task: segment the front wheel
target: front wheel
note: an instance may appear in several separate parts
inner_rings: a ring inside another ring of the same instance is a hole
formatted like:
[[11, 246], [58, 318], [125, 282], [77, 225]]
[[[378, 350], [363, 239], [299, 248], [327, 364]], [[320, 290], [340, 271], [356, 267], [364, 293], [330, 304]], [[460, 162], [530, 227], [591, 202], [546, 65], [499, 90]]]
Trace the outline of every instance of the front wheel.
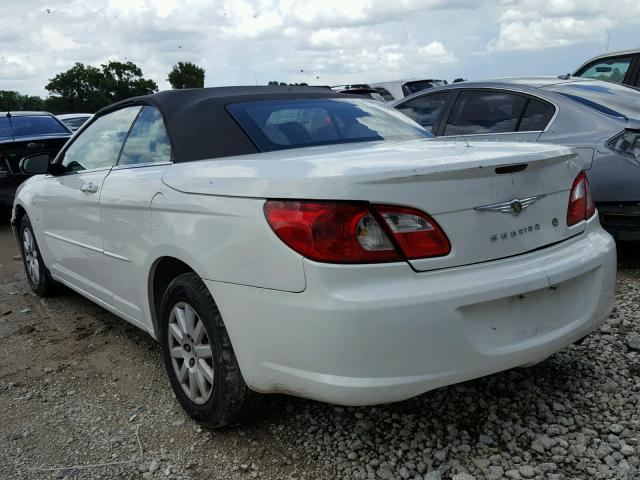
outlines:
[[51, 295], [54, 290], [54, 283], [43, 261], [29, 218], [25, 214], [20, 223], [20, 245], [23, 262], [28, 281], [32, 289], [38, 296], [45, 297]]
[[229, 338], [220, 313], [210, 293], [199, 277], [193, 273], [187, 273], [179, 276], [171, 282], [164, 295], [161, 308], [163, 356], [166, 370], [176, 397], [186, 412], [195, 420], [207, 428], [215, 428], [239, 423], [247, 418], [257, 406], [258, 394], [249, 389], [242, 376]]

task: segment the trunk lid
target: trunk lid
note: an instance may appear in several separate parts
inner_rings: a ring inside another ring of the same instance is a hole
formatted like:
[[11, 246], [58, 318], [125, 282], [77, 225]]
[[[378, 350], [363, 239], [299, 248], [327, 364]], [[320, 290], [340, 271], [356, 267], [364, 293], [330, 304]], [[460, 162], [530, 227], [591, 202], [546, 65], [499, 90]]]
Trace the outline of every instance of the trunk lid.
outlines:
[[571, 228], [565, 225], [570, 188], [581, 168], [573, 149], [553, 145], [517, 143], [458, 143], [442, 140], [429, 140], [396, 144], [385, 143], [317, 147], [234, 157], [224, 159], [176, 164], [167, 171], [163, 180], [168, 186], [187, 193], [264, 198], [366, 201], [373, 203], [402, 205], [422, 210], [436, 220], [447, 235], [452, 246], [451, 253], [445, 257], [410, 261], [414, 269], [420, 271], [472, 264], [521, 254], [565, 240], [585, 230], [584, 222]]
[[19, 164], [21, 159], [28, 155], [42, 153], [50, 153], [53, 158], [69, 139], [70, 135], [66, 135], [61, 137], [52, 136], [42, 137], [41, 136], [24, 138], [19, 137], [15, 139], [3, 139], [0, 143], [0, 170], [3, 170], [10, 175], [22, 175], [19, 168]]

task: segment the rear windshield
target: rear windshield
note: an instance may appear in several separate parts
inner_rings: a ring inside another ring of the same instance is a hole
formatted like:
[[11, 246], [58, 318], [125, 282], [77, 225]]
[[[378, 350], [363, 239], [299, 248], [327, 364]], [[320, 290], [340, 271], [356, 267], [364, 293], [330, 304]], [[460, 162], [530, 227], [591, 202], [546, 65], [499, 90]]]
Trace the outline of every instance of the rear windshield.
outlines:
[[0, 138], [23, 137], [54, 134], [67, 134], [70, 132], [57, 120], [51, 116], [39, 115], [41, 116], [22, 116], [0, 117]]
[[75, 130], [79, 129], [81, 126], [88, 121], [90, 117], [76, 117], [74, 118], [66, 118], [61, 120], [64, 124], [68, 126], [70, 129]]
[[317, 99], [261, 101], [231, 104], [226, 108], [262, 152], [320, 145], [376, 141], [398, 141], [431, 138], [431, 134], [399, 112], [378, 102], [368, 100], [354, 99], [323, 98]]
[[419, 81], [414, 81], [408, 82], [403, 85], [403, 90], [405, 90], [405, 95], [408, 96], [414, 93], [431, 88], [444, 85], [443, 81], [435, 80], [421, 80]]
[[574, 82], [551, 85], [545, 88], [554, 91], [610, 116], [633, 118], [640, 118], [640, 91], [627, 87], [611, 83], [584, 81], [586, 82]]

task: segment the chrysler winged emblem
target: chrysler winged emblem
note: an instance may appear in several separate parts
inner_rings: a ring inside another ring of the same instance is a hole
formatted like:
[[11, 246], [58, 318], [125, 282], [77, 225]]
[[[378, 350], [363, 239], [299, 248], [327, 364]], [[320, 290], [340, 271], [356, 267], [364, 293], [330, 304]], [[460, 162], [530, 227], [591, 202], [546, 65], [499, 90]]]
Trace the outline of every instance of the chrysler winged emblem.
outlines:
[[509, 201], [500, 203], [476, 207], [473, 209], [480, 211], [490, 211], [506, 213], [510, 213], [515, 216], [519, 215], [522, 211], [540, 199], [545, 197], [547, 195], [539, 195], [518, 199], [515, 198]]

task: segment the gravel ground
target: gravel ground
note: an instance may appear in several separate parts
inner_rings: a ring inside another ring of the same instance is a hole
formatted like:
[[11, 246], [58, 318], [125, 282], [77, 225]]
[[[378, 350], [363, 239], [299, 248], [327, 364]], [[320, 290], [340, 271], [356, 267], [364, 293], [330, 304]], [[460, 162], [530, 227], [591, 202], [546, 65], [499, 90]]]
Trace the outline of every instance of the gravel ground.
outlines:
[[42, 300], [30, 294], [6, 226], [0, 228], [0, 479], [124, 478], [189, 479], [426, 479], [640, 479], [640, 295], [640, 257], [632, 245], [621, 250], [617, 308], [607, 322], [585, 340], [528, 369], [518, 369], [434, 391], [403, 403], [365, 408], [344, 408], [281, 396], [266, 397], [256, 421], [241, 428], [204, 432], [184, 415], [173, 395], [163, 370], [159, 348], [150, 337], [68, 290], [58, 297]]

